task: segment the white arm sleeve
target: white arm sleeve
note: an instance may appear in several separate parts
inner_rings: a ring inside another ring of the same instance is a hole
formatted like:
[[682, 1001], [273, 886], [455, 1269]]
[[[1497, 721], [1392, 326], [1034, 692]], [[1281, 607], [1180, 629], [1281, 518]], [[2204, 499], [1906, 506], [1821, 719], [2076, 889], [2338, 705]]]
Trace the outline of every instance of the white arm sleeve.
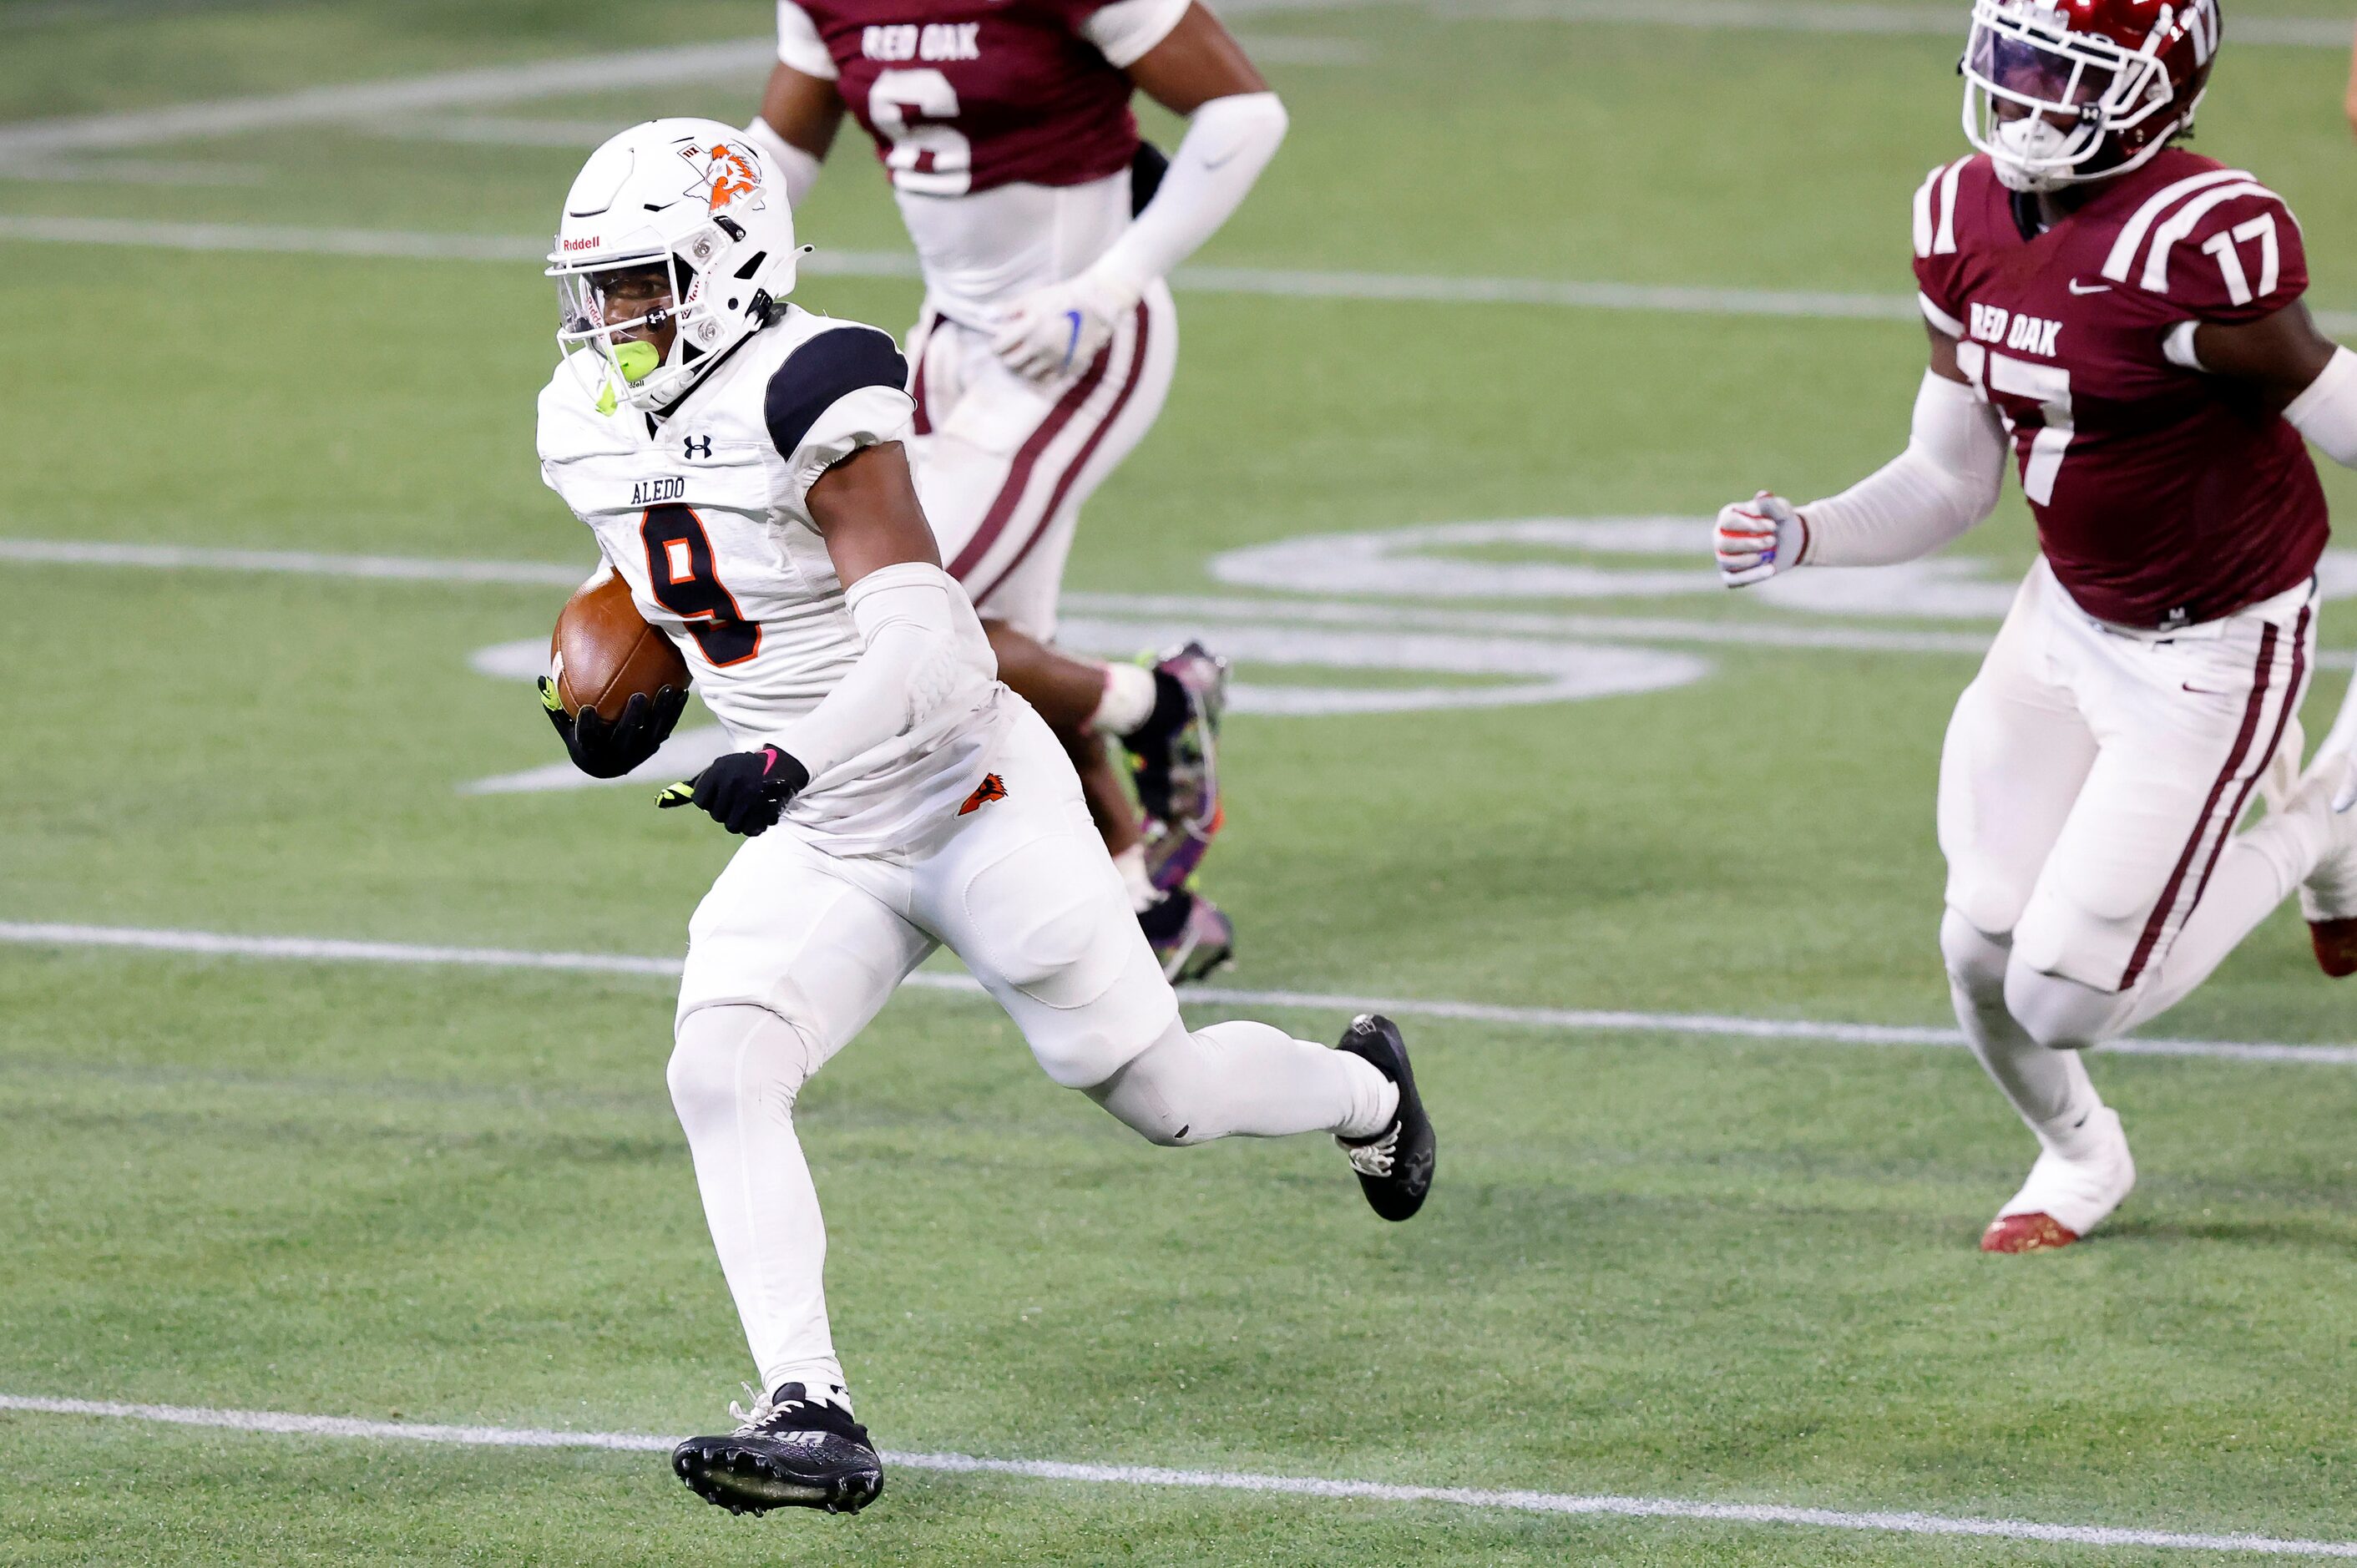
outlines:
[[2286, 409], [2284, 418], [2318, 447], [2344, 467], [2357, 467], [2357, 353], [2341, 346], [2315, 381]]
[[812, 16], [794, 0], [778, 0], [779, 59], [784, 64], [809, 76], [832, 81], [838, 79], [838, 70]]
[[1899, 458], [1842, 494], [1801, 508], [1805, 535], [1800, 564], [1810, 566], [1865, 566], [1898, 564], [1927, 555], [1984, 521], [1995, 509], [2001, 491], [2007, 444], [1996, 411], [1978, 400], [1970, 387], [1927, 371], [1915, 405], [1910, 445]]
[[1169, 35], [1191, 6], [1195, 0], [1115, 0], [1094, 10], [1081, 25], [1080, 33], [1113, 64], [1125, 70]]
[[1283, 139], [1288, 124], [1286, 110], [1274, 91], [1210, 99], [1195, 112], [1157, 191], [1144, 210], [1092, 269], [1136, 295], [1154, 280], [1166, 276], [1211, 237], [1242, 203]]
[[810, 714], [784, 727], [778, 743], [816, 778], [915, 728], [978, 672], [985, 681], [996, 676], [988, 662], [988, 644], [978, 637], [960, 637], [960, 618], [974, 618], [963, 590], [940, 568], [930, 564], [904, 562], [865, 576], [846, 590], [845, 598], [865, 649], [845, 677]]
[[822, 164], [817, 156], [786, 140], [763, 116], [757, 115], [745, 129], [745, 134], [776, 164], [786, 185], [789, 209], [799, 209], [820, 175]]

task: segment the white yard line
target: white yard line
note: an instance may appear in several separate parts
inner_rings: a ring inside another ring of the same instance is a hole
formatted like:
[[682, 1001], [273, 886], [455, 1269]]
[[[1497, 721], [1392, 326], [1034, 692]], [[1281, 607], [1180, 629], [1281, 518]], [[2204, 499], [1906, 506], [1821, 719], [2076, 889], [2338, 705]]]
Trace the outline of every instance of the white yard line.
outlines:
[[[1179, 993], [1190, 1004], [1223, 1007], [1274, 1007], [1346, 1015], [1375, 1010], [1401, 1017], [1480, 1023], [1566, 1033], [1648, 1034], [1708, 1038], [1828, 1043], [1872, 1047], [1964, 1047], [1959, 1033], [1941, 1027], [1765, 1018], [1734, 1015], [1539, 1007], [1352, 994], [1193, 985]], [[81, 949], [112, 949], [264, 960], [677, 976], [683, 961], [674, 958], [245, 935], [192, 930], [0, 920], [0, 944]], [[2107, 1054], [2357, 1067], [2357, 1046], [2132, 1038], [2104, 1047]], [[967, 975], [925, 971], [910, 977], [908, 985], [922, 990], [980, 995], [980, 984]]]
[[[1100, 619], [1265, 625], [1303, 625], [1479, 635], [1974, 657], [1984, 654], [1993, 632], [1661, 618], [1434, 608], [1333, 599], [1202, 596], [1136, 596], [1101, 594], [1067, 594], [1062, 603], [1076, 616]], [[573, 586], [587, 575], [590, 567], [525, 562], [470, 561], [0, 537], [0, 562], [168, 570], [209, 570], [396, 580]], [[2336, 650], [2319, 655], [2319, 669], [2357, 669], [2357, 650]]]
[[[1621, 284], [1530, 278], [1382, 274], [1340, 271], [1199, 266], [1180, 268], [1170, 281], [1181, 292], [1263, 297], [1448, 305], [1495, 305], [1743, 317], [1909, 322], [1921, 318], [1913, 295]], [[178, 251], [311, 254], [355, 258], [528, 263], [544, 260], [546, 240], [522, 236], [0, 214], [0, 240]], [[820, 250], [804, 261], [802, 272], [820, 276], [917, 278], [913, 253]], [[2330, 333], [2357, 333], [2357, 312], [2318, 311], [2317, 319]]]
[[[1717, 1503], [1693, 1499], [1425, 1486], [1256, 1473], [982, 1457], [962, 1454], [885, 1451], [884, 1463], [900, 1469], [953, 1475], [991, 1475], [1088, 1485], [1235, 1492], [1253, 1495], [1448, 1506], [1470, 1510], [1691, 1521], [1755, 1527], [1813, 1529], [1927, 1537], [1957, 1537], [2194, 1552], [2357, 1558], [2357, 1541], [2291, 1539], [2243, 1533], [2204, 1533], [1900, 1511], [1857, 1511], [1768, 1504]], [[135, 1421], [253, 1434], [485, 1448], [581, 1449], [631, 1453], [666, 1453], [679, 1439], [658, 1434], [384, 1422], [284, 1412], [0, 1394], [0, 1411]]]
[[[1913, 322], [1921, 311], [1912, 295], [1624, 284], [1528, 278], [1380, 274], [1342, 271], [1197, 266], [1179, 269], [1171, 281], [1181, 292], [1261, 297], [1447, 305], [1492, 305], [1765, 318]], [[178, 251], [307, 254], [371, 259], [538, 263], [545, 258], [546, 239], [525, 236], [0, 214], [0, 240]], [[820, 250], [804, 261], [802, 272], [820, 276], [914, 278], [920, 274], [911, 252]], [[2357, 333], [2357, 312], [2319, 311], [2318, 321], [2333, 333]]]
[[[0, 161], [56, 153], [76, 154], [320, 124], [376, 124], [391, 118], [442, 109], [491, 106], [552, 97], [759, 78], [776, 59], [773, 38], [759, 37], [450, 71], [386, 81], [317, 86], [283, 93], [176, 104], [155, 108], [0, 124]], [[1694, 29], [1958, 37], [1963, 30], [1950, 10], [1906, 6], [1761, 4], [1754, 0], [1436, 0], [1430, 13], [1448, 20], [1525, 20], [1655, 26]], [[2320, 48], [2347, 47], [2350, 24], [2332, 18], [2262, 18], [2234, 22], [2228, 37], [2237, 42]], [[1351, 40], [1276, 38], [1254, 40], [1272, 62], [1314, 65], [1361, 63], [1366, 47]], [[1225, 8], [1237, 15], [1349, 8], [1359, 0], [1232, 1]], [[70, 8], [47, 5], [27, 14], [53, 17]]]
[[376, 121], [442, 109], [500, 104], [563, 95], [611, 92], [739, 78], [755, 82], [775, 63], [775, 39], [757, 38], [454, 71], [388, 81], [316, 87], [281, 94], [180, 104], [149, 110], [86, 115], [0, 124], [0, 160], [59, 152], [75, 154], [311, 125]]

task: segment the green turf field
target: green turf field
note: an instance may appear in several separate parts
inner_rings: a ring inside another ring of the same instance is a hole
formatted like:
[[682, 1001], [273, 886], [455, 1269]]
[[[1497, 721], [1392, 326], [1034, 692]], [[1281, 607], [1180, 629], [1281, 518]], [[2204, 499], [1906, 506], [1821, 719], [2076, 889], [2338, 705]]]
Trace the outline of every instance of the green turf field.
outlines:
[[[1274, 294], [1265, 278], [1180, 291], [1186, 349], [1162, 425], [1093, 504], [1073, 563], [1077, 636], [1135, 648], [1189, 617], [1239, 646], [1257, 704], [1229, 729], [1230, 826], [1204, 877], [1242, 931], [1231, 988], [1338, 999], [1255, 1014], [1329, 1036], [1353, 997], [1720, 1016], [1702, 1032], [1552, 1026], [1523, 1015], [1410, 1022], [1444, 1144], [1441, 1185], [1415, 1225], [1383, 1229], [1315, 1142], [1156, 1151], [1043, 1078], [987, 1003], [938, 987], [908, 993], [805, 1094], [799, 1121], [829, 1210], [834, 1324], [866, 1420], [896, 1452], [2357, 1541], [2357, 1065], [2118, 1056], [2095, 1069], [2134, 1134], [2144, 1186], [2098, 1240], [2058, 1256], [1985, 1260], [1973, 1242], [2034, 1149], [1961, 1049], [1838, 1043], [1807, 1023], [1944, 1026], [1931, 788], [1944, 718], [2032, 545], [2018, 498], [1948, 565], [1878, 580], [1843, 604], [1727, 600], [1709, 585], [1704, 527], [1578, 521], [1699, 517], [1763, 484], [1804, 497], [1846, 483], [1899, 448], [1923, 349], [1907, 319], [1910, 193], [1959, 147], [1953, 38], [1841, 28], [1828, 5], [1749, 6], [1768, 27], [1629, 25], [1540, 5], [1389, 4], [1242, 11], [1295, 128], [1256, 197], [1199, 263], [1262, 273], [1587, 283], [1739, 292], [1681, 310]], [[589, 541], [537, 481], [532, 400], [552, 360], [553, 296], [529, 258], [595, 128], [663, 112], [748, 115], [759, 61], [648, 85], [624, 62], [587, 91], [231, 129], [137, 131], [137, 112], [758, 36], [759, 3], [16, 4], [0, 5], [0, 1394], [627, 1434], [708, 1429], [748, 1369], [662, 1087], [672, 989], [662, 974], [144, 951], [24, 931], [51, 925], [664, 959], [730, 845], [634, 789], [466, 793], [562, 758], [526, 685], [472, 660], [545, 632]], [[2241, 1560], [2207, 1548], [2018, 1541], [899, 1468], [863, 1517], [732, 1520], [688, 1495], [656, 1454], [437, 1445], [0, 1410], [0, 1563], [2147, 1563]], [[2297, 38], [2319, 0], [2238, 0], [2199, 146], [2264, 177], [2302, 216], [2320, 312], [2357, 313], [2357, 156], [2340, 115], [2345, 48], [2233, 40], [2245, 18]], [[2357, 1033], [2283, 917], [2154, 1033], [2193, 1041], [2338, 1045]], [[801, 225], [820, 250], [802, 303], [902, 329], [917, 293], [872, 257], [906, 247], [866, 147], [847, 136]], [[511, 261], [318, 253], [320, 231], [479, 240]], [[1500, 707], [1468, 702], [1611, 666], [1644, 690]], [[307, 570], [231, 556], [60, 558], [16, 542], [316, 553]], [[351, 576], [353, 555], [554, 567], [543, 575]], [[1757, 291], [1872, 298], [1862, 319], [1765, 314]], [[1444, 525], [1575, 519], [1534, 543]], [[1580, 567], [1626, 579], [1575, 596], [1532, 574]], [[2316, 685], [2312, 734], [2341, 698], [2345, 656]], [[19, 122], [107, 115], [29, 145]], [[2326, 646], [2357, 648], [2345, 604], [2326, 612]]]

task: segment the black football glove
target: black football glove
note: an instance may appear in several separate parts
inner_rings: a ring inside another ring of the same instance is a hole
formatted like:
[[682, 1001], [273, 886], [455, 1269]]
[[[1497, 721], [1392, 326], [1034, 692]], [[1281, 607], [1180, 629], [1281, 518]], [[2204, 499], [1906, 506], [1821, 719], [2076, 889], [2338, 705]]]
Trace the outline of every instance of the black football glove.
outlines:
[[576, 767], [588, 775], [601, 779], [621, 778], [650, 760], [673, 730], [688, 701], [688, 693], [665, 685], [651, 699], [643, 693], [632, 694], [619, 719], [608, 722], [589, 707], [574, 715], [567, 715], [553, 682], [544, 675], [538, 683], [542, 700], [552, 722]]
[[759, 750], [722, 756], [692, 780], [673, 784], [658, 797], [658, 805], [667, 810], [691, 804], [707, 812], [731, 833], [757, 837], [777, 823], [785, 807], [809, 784], [809, 774], [802, 762], [774, 746]]

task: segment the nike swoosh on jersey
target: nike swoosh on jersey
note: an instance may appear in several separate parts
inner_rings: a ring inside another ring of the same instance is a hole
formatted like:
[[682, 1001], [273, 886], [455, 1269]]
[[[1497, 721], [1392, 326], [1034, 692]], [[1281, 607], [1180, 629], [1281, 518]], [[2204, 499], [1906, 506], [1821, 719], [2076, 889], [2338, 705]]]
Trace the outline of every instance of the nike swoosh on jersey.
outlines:
[[2077, 279], [2073, 278], [2068, 284], [2069, 292], [2075, 296], [2083, 296], [2112, 291], [2112, 285], [2106, 285], [2089, 286], [2083, 286]]

